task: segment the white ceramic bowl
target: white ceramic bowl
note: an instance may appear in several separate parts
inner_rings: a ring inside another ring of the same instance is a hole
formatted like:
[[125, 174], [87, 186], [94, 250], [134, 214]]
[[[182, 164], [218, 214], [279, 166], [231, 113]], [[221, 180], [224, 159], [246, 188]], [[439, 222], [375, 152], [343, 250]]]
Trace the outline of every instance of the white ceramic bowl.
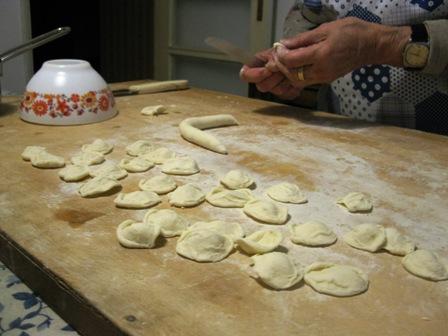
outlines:
[[32, 77], [27, 86], [25, 94], [20, 106], [20, 115], [23, 120], [34, 123], [52, 125], [71, 125], [92, 123], [101, 121], [114, 117], [117, 112], [113, 95], [103, 78], [95, 71], [87, 61], [72, 59], [62, 59], [58, 60], [51, 60], [44, 63], [39, 71]]

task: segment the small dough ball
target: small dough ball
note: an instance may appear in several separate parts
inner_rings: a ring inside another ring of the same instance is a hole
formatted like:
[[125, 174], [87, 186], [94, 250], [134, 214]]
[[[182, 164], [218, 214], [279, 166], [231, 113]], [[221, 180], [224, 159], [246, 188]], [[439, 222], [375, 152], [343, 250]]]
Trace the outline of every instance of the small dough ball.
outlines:
[[227, 257], [233, 248], [233, 241], [228, 237], [211, 230], [201, 229], [197, 230], [188, 230], [184, 231], [179, 239], [178, 239], [176, 247], [176, 252], [183, 257], [200, 262], [217, 262]]
[[293, 224], [290, 226], [291, 236], [291, 241], [294, 243], [303, 245], [308, 246], [321, 246], [333, 244], [337, 239], [336, 235], [324, 224], [318, 221], [309, 221], [301, 225]]
[[144, 107], [141, 111], [141, 114], [149, 116], [153, 116], [161, 114], [166, 111], [166, 107], [163, 105], [155, 105], [153, 106], [148, 106]]
[[397, 255], [404, 256], [414, 251], [416, 247], [415, 243], [406, 236], [400, 233], [394, 228], [385, 228], [386, 242], [385, 246], [383, 248], [392, 254]]
[[239, 170], [231, 170], [221, 179], [221, 183], [225, 186], [230, 189], [240, 189], [249, 188], [252, 184], [253, 186], [254, 181], [248, 174], [243, 171]]
[[138, 209], [147, 208], [155, 205], [161, 202], [160, 197], [155, 193], [151, 191], [134, 191], [136, 192], [125, 193], [121, 193], [115, 198], [114, 202], [117, 207], [134, 209]]
[[331, 263], [316, 262], [306, 268], [304, 277], [305, 283], [312, 287], [315, 291], [325, 294], [341, 297], [351, 296], [359, 294], [367, 290], [368, 289], [369, 281], [367, 275], [360, 269], [352, 266], [344, 265], [339, 265]]
[[288, 211], [287, 207], [275, 203], [270, 201], [260, 200], [251, 200], [244, 206], [243, 210], [248, 216], [253, 218], [261, 222], [271, 224], [283, 224], [287, 221], [288, 217]]
[[209, 192], [206, 196], [206, 200], [211, 204], [217, 207], [230, 208], [242, 208], [246, 203], [254, 198], [250, 189], [243, 189], [229, 190], [221, 186], [217, 186]]
[[273, 186], [267, 189], [266, 194], [272, 199], [280, 202], [289, 203], [299, 204], [307, 202], [307, 198], [303, 194], [298, 186], [295, 184], [284, 182]]
[[279, 246], [283, 238], [281, 233], [277, 231], [269, 230], [263, 231], [257, 231], [253, 233], [247, 237], [242, 239], [238, 239], [236, 242], [241, 249], [245, 252], [250, 255], [257, 254], [261, 254], [273, 251], [275, 249]]
[[119, 166], [129, 172], [137, 173], [138, 172], [143, 172], [148, 170], [154, 167], [153, 163], [147, 160], [140, 157], [135, 157], [137, 158], [127, 158], [123, 159], [120, 161]]
[[162, 236], [167, 238], [177, 236], [187, 229], [188, 222], [185, 218], [174, 211], [169, 209], [151, 209], [145, 214], [144, 221], [146, 223], [154, 223], [160, 226]]
[[82, 146], [82, 151], [87, 152], [97, 152], [101, 154], [105, 155], [111, 152], [112, 151], [114, 146], [105, 142], [104, 140], [100, 139], [95, 139], [91, 144], [87, 144]]
[[114, 164], [110, 162], [107, 162], [97, 167], [89, 167], [89, 172], [90, 176], [94, 177], [101, 176], [107, 176], [114, 179], [119, 180], [124, 178], [128, 175], [127, 171]]
[[93, 178], [82, 185], [79, 189], [79, 194], [83, 197], [90, 197], [99, 196], [104, 194], [116, 188], [122, 187], [117, 180], [111, 178], [106, 176], [99, 176]]
[[141, 157], [156, 164], [162, 164], [171, 159], [172, 159], [176, 158], [177, 154], [173, 151], [167, 148], [161, 147], [162, 148], [155, 149], [155, 150], [145, 154], [141, 155]]
[[265, 284], [274, 289], [280, 290], [290, 288], [302, 280], [303, 276], [303, 268], [295, 263], [293, 261], [287, 254], [279, 252], [271, 252], [263, 255], [256, 255], [251, 257], [254, 263], [253, 270], [258, 278]]
[[384, 246], [386, 242], [386, 236], [383, 227], [379, 225], [369, 224], [361, 224], [358, 225], [345, 235], [343, 238], [346, 243], [355, 248], [371, 252], [376, 252]]
[[150, 248], [154, 247], [156, 240], [160, 233], [160, 228], [157, 224], [153, 223], [150, 224], [146, 223], [136, 222], [133, 220], [126, 220], [119, 225], [116, 232], [118, 240], [121, 245], [125, 247], [132, 248]]
[[89, 171], [86, 166], [80, 165], [67, 165], [67, 166], [60, 170], [58, 174], [61, 179], [67, 182], [74, 182], [79, 181], [89, 176]]
[[146, 140], [139, 140], [131, 144], [126, 147], [126, 152], [131, 156], [137, 156], [145, 154], [155, 150], [156, 148], [152, 143]]
[[49, 153], [45, 151], [40, 151], [31, 156], [31, 163], [34, 167], [41, 168], [60, 168], [65, 166], [65, 161], [63, 157], [57, 156]]
[[439, 281], [448, 279], [448, 260], [444, 260], [434, 253], [430, 251], [426, 250], [417, 250], [407, 255], [402, 259], [402, 263], [405, 269], [409, 272], [414, 275], [428, 280]]
[[43, 152], [41, 151], [46, 151], [46, 148], [41, 146], [27, 146], [24, 150], [21, 155], [22, 159], [26, 161], [30, 161], [32, 157], [38, 153]]
[[85, 151], [71, 158], [71, 162], [76, 165], [84, 165], [88, 166], [92, 165], [99, 164], [105, 161], [105, 157], [101, 153], [88, 151]]
[[371, 211], [373, 207], [371, 199], [368, 195], [358, 192], [351, 192], [344, 197], [337, 201], [337, 203], [341, 205], [346, 207], [349, 212], [367, 212]]
[[197, 205], [203, 202], [205, 198], [205, 196], [201, 189], [196, 186], [192, 184], [185, 184], [169, 194], [169, 203], [174, 206], [179, 207], [192, 207]]
[[170, 159], [165, 162], [161, 167], [161, 171], [166, 174], [177, 175], [192, 175], [198, 173], [200, 170], [198, 165], [195, 160], [188, 157], [180, 157], [178, 158]]
[[211, 230], [228, 237], [233, 241], [238, 239], [244, 237], [244, 232], [242, 228], [238, 223], [234, 222], [227, 222], [216, 220], [217, 221], [205, 222], [196, 222], [187, 229], [190, 230], [206, 229]]
[[167, 175], [161, 174], [148, 179], [143, 179], [139, 181], [139, 188], [142, 190], [147, 190], [152, 191], [158, 194], [165, 194], [174, 190], [178, 187], [175, 181], [172, 177]]

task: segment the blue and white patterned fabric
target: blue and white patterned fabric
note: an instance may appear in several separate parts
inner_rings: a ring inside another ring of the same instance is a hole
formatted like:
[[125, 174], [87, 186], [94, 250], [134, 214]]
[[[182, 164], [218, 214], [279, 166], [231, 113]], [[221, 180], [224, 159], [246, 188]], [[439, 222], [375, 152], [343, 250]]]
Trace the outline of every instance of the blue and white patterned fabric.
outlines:
[[27, 286], [1, 263], [0, 264], [0, 335], [5, 336], [29, 336], [33, 335], [52, 336], [74, 336], [78, 335], [74, 330], [48, 307], [39, 297], [35, 296]]
[[[448, 134], [448, 78], [425, 75], [416, 71], [408, 71], [403, 69], [385, 65], [366, 65], [332, 83], [332, 105], [335, 112], [358, 119], [382, 122], [404, 127], [414, 128]], [[322, 0], [322, 5], [332, 7], [338, 14], [338, 18], [356, 17], [369, 22], [395, 26], [422, 23], [427, 20], [448, 19], [448, 1], [440, 0]], [[305, 6], [307, 1], [303, 0]]]

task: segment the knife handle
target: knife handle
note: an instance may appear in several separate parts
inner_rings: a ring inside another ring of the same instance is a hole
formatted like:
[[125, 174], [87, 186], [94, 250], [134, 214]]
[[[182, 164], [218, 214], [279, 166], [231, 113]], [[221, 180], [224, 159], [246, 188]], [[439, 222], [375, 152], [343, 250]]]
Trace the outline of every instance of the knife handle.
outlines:
[[134, 85], [129, 86], [129, 90], [132, 92], [145, 93], [151, 93], [169, 91], [176, 90], [189, 89], [189, 84], [188, 80], [171, 80], [169, 81], [164, 81], [151, 83], [147, 83]]

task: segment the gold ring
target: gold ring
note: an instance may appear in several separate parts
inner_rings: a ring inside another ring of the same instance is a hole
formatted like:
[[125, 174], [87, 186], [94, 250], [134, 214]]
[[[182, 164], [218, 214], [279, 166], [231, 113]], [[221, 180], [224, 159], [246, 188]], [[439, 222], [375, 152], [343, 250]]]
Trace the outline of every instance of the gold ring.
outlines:
[[301, 67], [297, 69], [297, 79], [300, 81], [304, 81], [305, 79], [304, 73], [304, 69], [305, 68]]

